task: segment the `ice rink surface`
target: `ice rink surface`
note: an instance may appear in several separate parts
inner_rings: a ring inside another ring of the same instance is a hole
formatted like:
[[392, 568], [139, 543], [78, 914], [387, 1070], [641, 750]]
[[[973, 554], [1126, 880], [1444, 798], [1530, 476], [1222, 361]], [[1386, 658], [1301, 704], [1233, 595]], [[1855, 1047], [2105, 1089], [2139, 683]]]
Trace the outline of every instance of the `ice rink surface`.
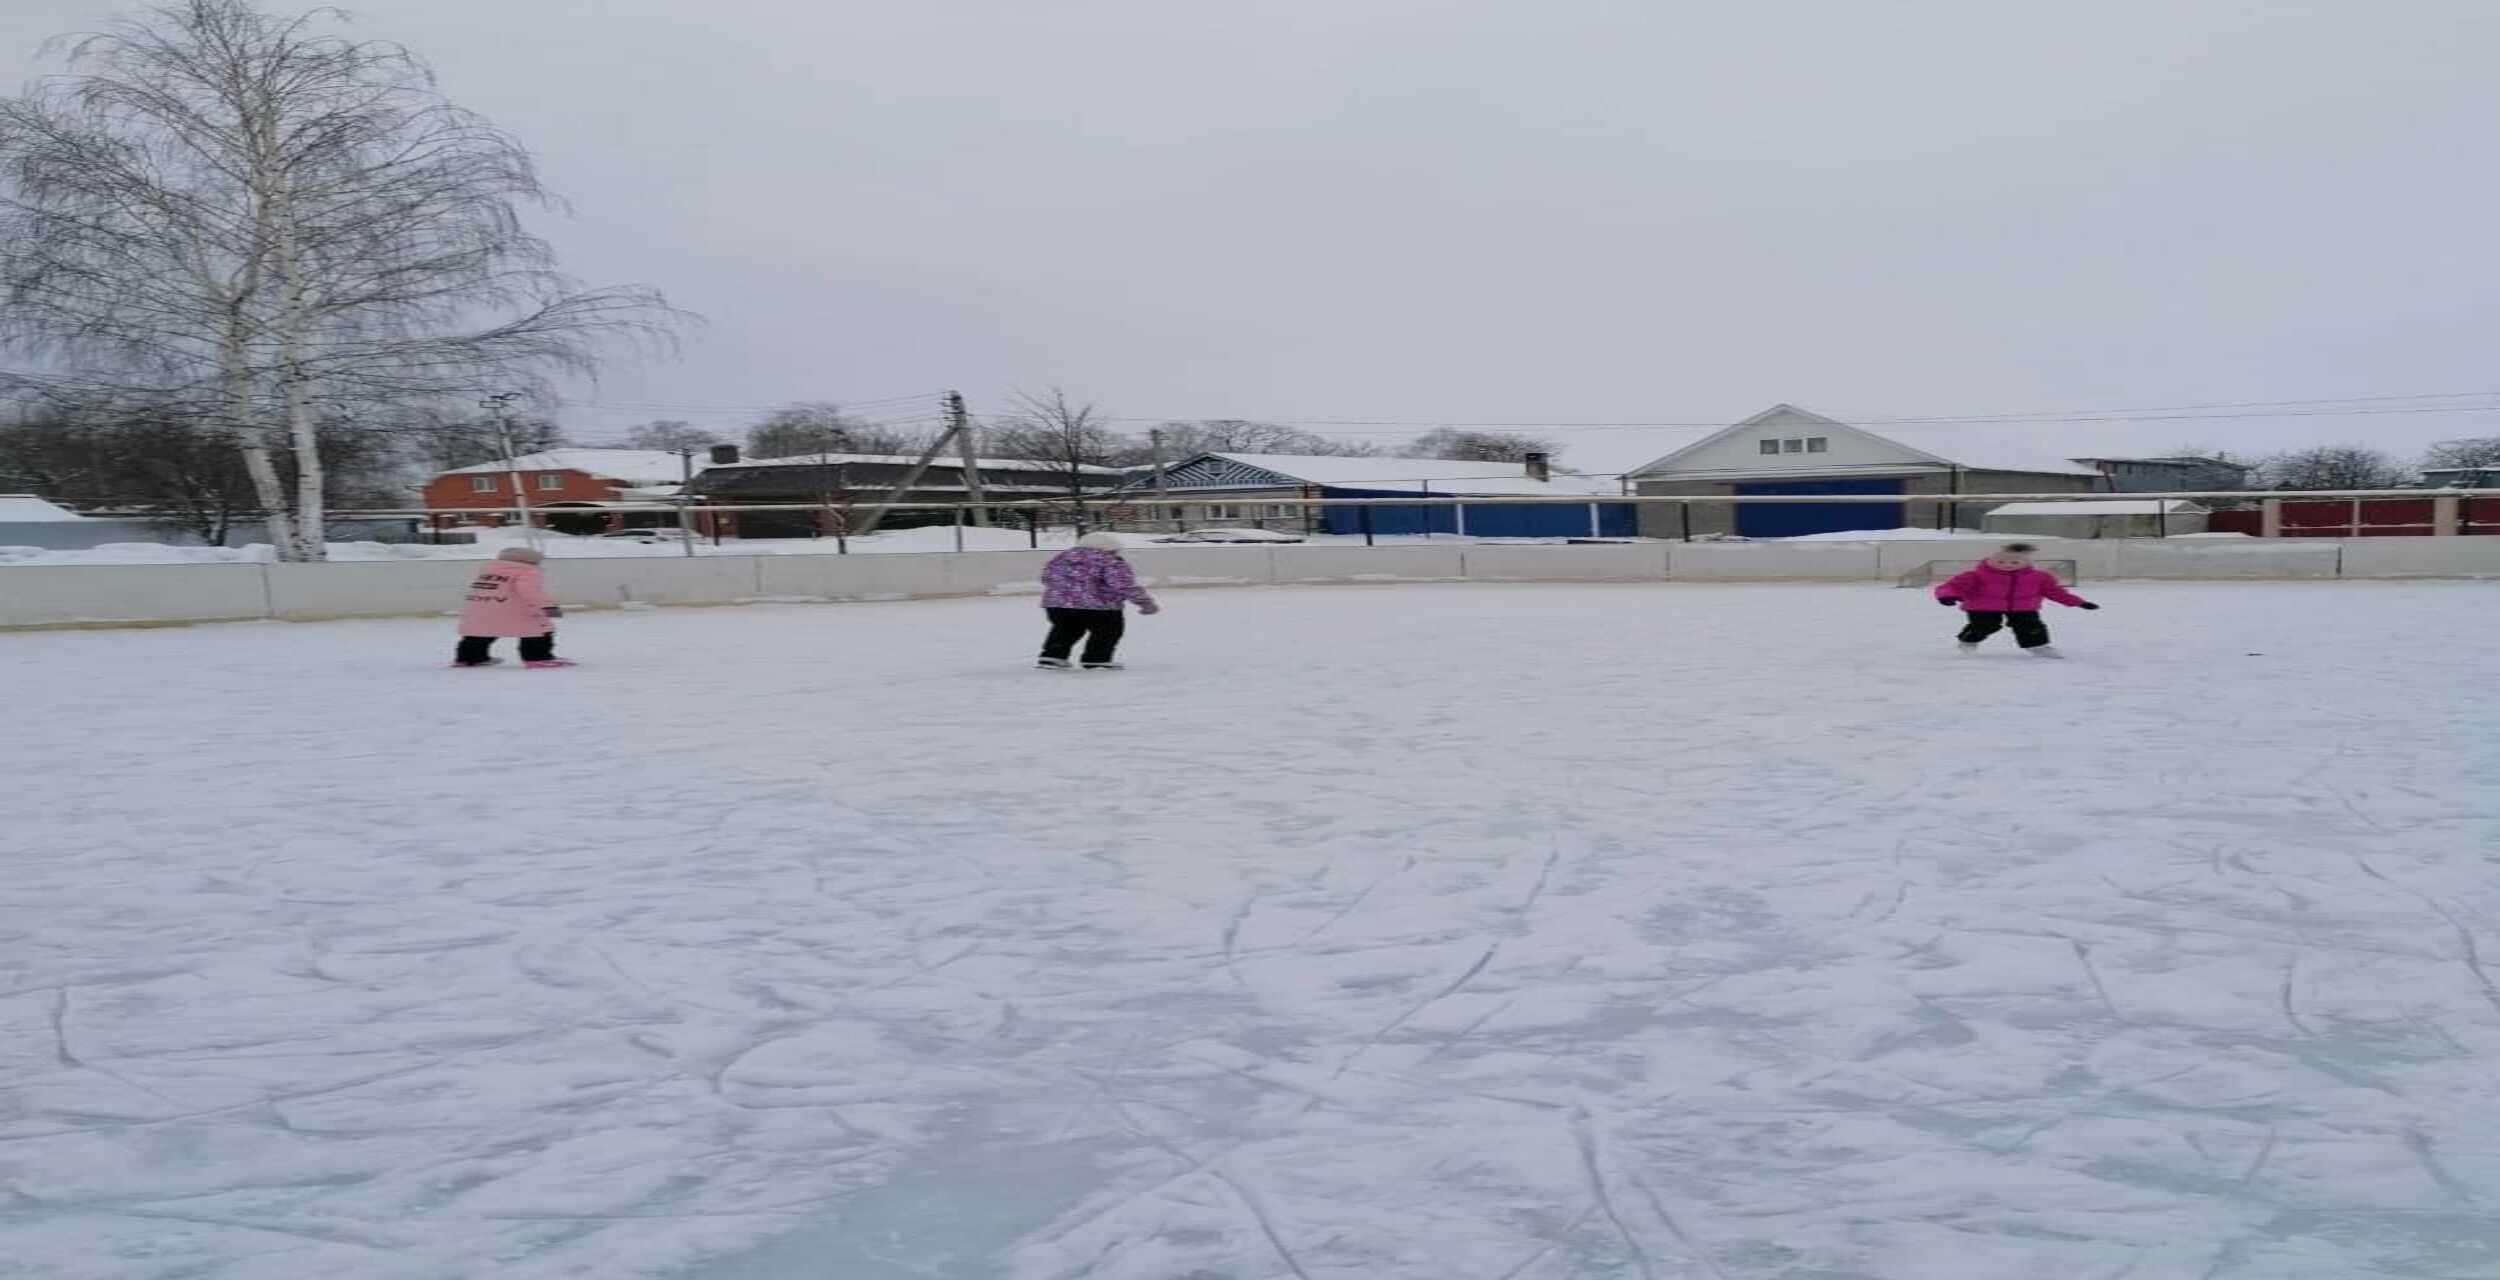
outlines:
[[83, 1280], [919, 1280], [2355, 1280], [2500, 1276], [2500, 584], [2084, 584], [2103, 612], [2050, 611], [2070, 662], [1952, 653], [1953, 617], [1917, 592], [1862, 586], [1386, 587], [1181, 592], [1133, 628], [1127, 673], [1037, 674], [1030, 599], [587, 614], [563, 624], [574, 671], [449, 671], [446, 619], [0, 635], [0, 1275]]

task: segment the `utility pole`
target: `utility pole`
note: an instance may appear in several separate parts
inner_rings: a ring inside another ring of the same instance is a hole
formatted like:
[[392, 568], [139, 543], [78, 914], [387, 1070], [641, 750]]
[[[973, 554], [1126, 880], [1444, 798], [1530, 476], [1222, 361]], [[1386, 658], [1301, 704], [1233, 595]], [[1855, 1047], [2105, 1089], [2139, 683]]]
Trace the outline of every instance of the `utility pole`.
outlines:
[[[1171, 509], [1168, 504], [1168, 489], [1164, 431], [1160, 426], [1149, 430], [1151, 457], [1154, 474], [1154, 491], [1158, 504], [1155, 514], [1158, 519], [1169, 516]], [[1176, 533], [1180, 523], [1175, 521]]]
[[977, 434], [971, 423], [964, 398], [959, 392], [949, 391], [945, 398], [948, 431], [957, 443], [961, 460], [963, 480], [971, 507], [971, 519], [976, 525], [987, 527], [990, 522], [984, 503], [985, 495], [979, 471], [979, 454]]
[[681, 460], [682, 481], [677, 503], [680, 536], [679, 541], [685, 557], [693, 558], [694, 532], [690, 522], [688, 508], [693, 472], [691, 461], [696, 449], [688, 447], [675, 450]]
[[504, 392], [487, 396], [478, 403], [494, 416], [498, 438], [514, 493], [514, 498], [526, 542], [534, 549], [539, 546], [539, 535], [533, 520], [523, 474], [517, 464], [517, 447], [512, 425], [510, 403], [522, 398], [519, 393]]

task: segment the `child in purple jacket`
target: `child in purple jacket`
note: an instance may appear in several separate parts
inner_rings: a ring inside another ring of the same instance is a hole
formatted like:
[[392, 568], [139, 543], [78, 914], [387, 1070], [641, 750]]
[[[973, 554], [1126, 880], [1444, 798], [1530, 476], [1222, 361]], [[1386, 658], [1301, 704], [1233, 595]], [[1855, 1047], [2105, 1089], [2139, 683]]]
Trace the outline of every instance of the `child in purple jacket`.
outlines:
[[1939, 585], [1934, 593], [1942, 605], [1964, 609], [1967, 621], [1958, 638], [1961, 653], [1975, 653], [1982, 642], [2009, 623], [2022, 650], [2038, 658], [2061, 658], [2065, 656], [2051, 645], [2050, 633], [2039, 612], [2043, 600], [2053, 600], [2065, 606], [2094, 610], [2100, 607], [2068, 591], [2053, 574], [2032, 564], [2033, 545], [2011, 542], [1970, 568]]
[[1080, 665], [1086, 670], [1118, 670], [1115, 653], [1125, 630], [1124, 605], [1134, 601], [1143, 615], [1158, 614], [1160, 606], [1138, 583], [1134, 571], [1120, 553], [1124, 545], [1116, 535], [1095, 532], [1079, 539], [1075, 547], [1052, 558], [1042, 571], [1043, 605], [1051, 624], [1037, 665], [1044, 670], [1070, 669], [1070, 655], [1081, 638], [1085, 643]]

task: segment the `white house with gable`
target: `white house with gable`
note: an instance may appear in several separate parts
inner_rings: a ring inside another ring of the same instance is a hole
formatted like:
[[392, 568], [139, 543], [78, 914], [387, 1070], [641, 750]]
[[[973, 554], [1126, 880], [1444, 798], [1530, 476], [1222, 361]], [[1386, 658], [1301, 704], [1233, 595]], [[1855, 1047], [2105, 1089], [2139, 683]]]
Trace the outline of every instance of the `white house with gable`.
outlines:
[[1878, 432], [1782, 403], [1631, 470], [1626, 478], [1641, 495], [1766, 495], [1900, 498], [1897, 502], [1657, 505], [1642, 507], [1642, 533], [1655, 538], [1718, 534], [1773, 538], [1880, 528], [1976, 528], [1992, 504], [1955, 501], [1954, 495], [1972, 493], [2072, 493], [2190, 489], [2210, 475], [2210, 463], [2192, 459], [2079, 458], [2052, 426], [2029, 423], [1886, 426]]

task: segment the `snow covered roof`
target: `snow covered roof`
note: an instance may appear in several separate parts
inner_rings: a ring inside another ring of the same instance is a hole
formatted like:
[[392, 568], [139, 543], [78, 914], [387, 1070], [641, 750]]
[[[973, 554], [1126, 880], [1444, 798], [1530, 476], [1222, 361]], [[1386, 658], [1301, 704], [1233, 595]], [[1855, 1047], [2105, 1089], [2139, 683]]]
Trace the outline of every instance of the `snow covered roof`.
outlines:
[[[572, 470], [637, 486], [672, 485], [682, 482], [685, 464], [678, 453], [651, 450], [563, 448], [520, 456], [508, 464], [500, 460], [455, 469], [442, 474], [466, 474], [499, 473], [511, 468], [523, 471], [549, 471]], [[699, 452], [692, 461], [692, 468], [699, 473], [711, 464]]]
[[1621, 486], [1612, 479], [1555, 470], [1546, 482], [1531, 478], [1520, 463], [1397, 458], [1231, 453], [1205, 455], [1312, 485], [1392, 491], [1424, 491], [1481, 496], [1548, 496], [1557, 495], [1620, 496]]
[[72, 522], [81, 521], [84, 517], [38, 496], [22, 494], [0, 494], [0, 523]]
[[2048, 433], [2051, 429], [2028, 425], [1919, 425], [1860, 428], [1968, 470], [2091, 476], [2100, 475], [2099, 469], [2072, 456], [2063, 440]]
[[[796, 456], [773, 458], [752, 458], [724, 466], [815, 466], [847, 463], [911, 465], [920, 461], [919, 455], [892, 455], [837, 453], [810, 453]], [[983, 457], [976, 459], [976, 466], [983, 468], [1067, 472], [1069, 468], [1064, 462]], [[1083, 474], [1113, 476], [1131, 474], [1134, 469], [1085, 465], [1077, 469]], [[931, 465], [939, 467], [960, 466], [960, 456], [948, 452], [933, 459]]]
[[2138, 500], [2132, 501], [2017, 502], [1993, 507], [1989, 515], [2044, 516], [2143, 516], [2169, 514], [2203, 514], [2209, 509], [2187, 500]]

